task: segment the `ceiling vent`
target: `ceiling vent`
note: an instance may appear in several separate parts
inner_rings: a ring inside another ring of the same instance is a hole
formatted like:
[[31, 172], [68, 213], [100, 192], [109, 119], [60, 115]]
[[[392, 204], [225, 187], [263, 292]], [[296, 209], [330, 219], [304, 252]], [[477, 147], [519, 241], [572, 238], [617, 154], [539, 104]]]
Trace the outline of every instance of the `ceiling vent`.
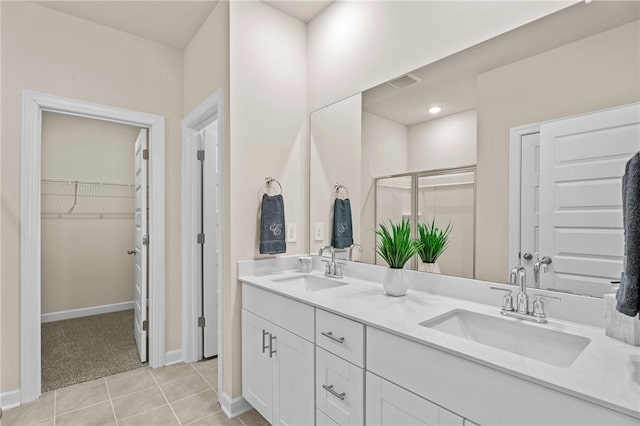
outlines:
[[404, 89], [420, 83], [423, 80], [413, 74], [409, 73], [388, 82], [387, 84], [395, 88], [400, 89]]

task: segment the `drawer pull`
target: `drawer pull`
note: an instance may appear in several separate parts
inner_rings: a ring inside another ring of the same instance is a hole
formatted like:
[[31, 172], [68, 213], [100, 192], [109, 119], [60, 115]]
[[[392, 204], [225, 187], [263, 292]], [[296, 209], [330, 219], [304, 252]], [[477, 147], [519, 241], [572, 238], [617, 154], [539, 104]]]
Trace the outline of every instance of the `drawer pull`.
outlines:
[[333, 385], [329, 385], [329, 386], [323, 384], [322, 387], [323, 388], [330, 393], [341, 400], [344, 400], [345, 398], [346, 393], [338, 393], [333, 389], [334, 387]]
[[270, 358], [272, 358], [274, 353], [278, 352], [277, 351], [273, 349], [273, 341], [276, 340], [276, 336], [274, 336], [270, 334], [269, 350], [269, 354]]
[[266, 349], [270, 348], [269, 347], [269, 346], [265, 344], [265, 337], [270, 333], [263, 329], [262, 332], [262, 353], [265, 353]]
[[342, 344], [343, 342], [344, 344], [345, 338], [343, 337], [337, 338], [333, 336], [332, 332], [321, 332], [321, 336], [322, 335], [334, 341]]

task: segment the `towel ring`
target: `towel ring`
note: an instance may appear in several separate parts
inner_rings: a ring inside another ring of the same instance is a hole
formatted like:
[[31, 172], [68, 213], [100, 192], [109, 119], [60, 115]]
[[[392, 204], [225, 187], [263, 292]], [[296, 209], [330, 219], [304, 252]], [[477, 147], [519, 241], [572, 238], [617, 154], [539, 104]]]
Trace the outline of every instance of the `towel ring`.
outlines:
[[[264, 185], [260, 189], [258, 195], [259, 200], [263, 199], [262, 198], [262, 194], [266, 194], [269, 195], [267, 191], [268, 191], [268, 188], [273, 186], [273, 182], [277, 184], [279, 188], [279, 192], [280, 196], [283, 193], [282, 186], [278, 180], [270, 176], [266, 176], [268, 177], [265, 177], [265, 181]], [[274, 195], [278, 195], [279, 194], [274, 194]]]
[[335, 193], [337, 198], [339, 194], [339, 192], [342, 188], [346, 194], [345, 200], [347, 198], [349, 198], [349, 193], [348, 189], [344, 186], [338, 183], [337, 182], [334, 186]]

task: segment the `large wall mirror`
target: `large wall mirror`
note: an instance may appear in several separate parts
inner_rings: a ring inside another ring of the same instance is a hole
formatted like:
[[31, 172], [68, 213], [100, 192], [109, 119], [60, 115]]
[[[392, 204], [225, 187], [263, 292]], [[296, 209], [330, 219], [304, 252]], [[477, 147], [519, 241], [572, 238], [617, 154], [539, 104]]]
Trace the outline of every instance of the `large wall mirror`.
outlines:
[[[422, 271], [506, 283], [513, 267], [521, 265], [527, 269], [527, 285], [563, 292], [598, 297], [611, 291], [611, 281], [619, 279], [622, 268], [623, 240], [621, 200], [621, 179], [626, 161], [640, 149], [640, 124], [587, 133], [550, 125], [577, 116], [637, 103], [640, 99], [640, 3], [626, 2], [580, 3], [404, 75], [311, 113], [310, 122], [310, 252], [332, 243], [335, 199], [350, 199], [353, 246], [340, 245], [337, 250], [359, 262], [385, 264], [376, 254], [375, 227], [382, 222], [408, 220], [416, 237], [418, 226], [434, 226], [448, 233], [448, 245], [436, 262], [439, 271], [416, 256], [406, 267]], [[552, 264], [539, 263], [539, 274], [534, 274], [534, 265], [547, 257]]]

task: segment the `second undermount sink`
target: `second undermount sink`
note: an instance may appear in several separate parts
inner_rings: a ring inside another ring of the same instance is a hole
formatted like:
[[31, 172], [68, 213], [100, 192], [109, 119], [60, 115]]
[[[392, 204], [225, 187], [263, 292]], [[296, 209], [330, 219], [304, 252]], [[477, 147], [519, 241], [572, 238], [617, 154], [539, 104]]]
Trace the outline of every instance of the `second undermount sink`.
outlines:
[[584, 337], [553, 330], [544, 327], [527, 324], [519, 321], [500, 318], [464, 310], [454, 310], [433, 319], [420, 323], [420, 325], [426, 327], [459, 337], [540, 361], [560, 367], [569, 367], [589, 344], [590, 339]]
[[304, 289], [308, 292], [313, 292], [341, 286], [349, 284], [348, 283], [332, 279], [330, 279], [314, 275], [300, 275], [298, 276], [281, 278], [272, 280], [275, 282], [291, 284], [293, 286], [297, 286]]

